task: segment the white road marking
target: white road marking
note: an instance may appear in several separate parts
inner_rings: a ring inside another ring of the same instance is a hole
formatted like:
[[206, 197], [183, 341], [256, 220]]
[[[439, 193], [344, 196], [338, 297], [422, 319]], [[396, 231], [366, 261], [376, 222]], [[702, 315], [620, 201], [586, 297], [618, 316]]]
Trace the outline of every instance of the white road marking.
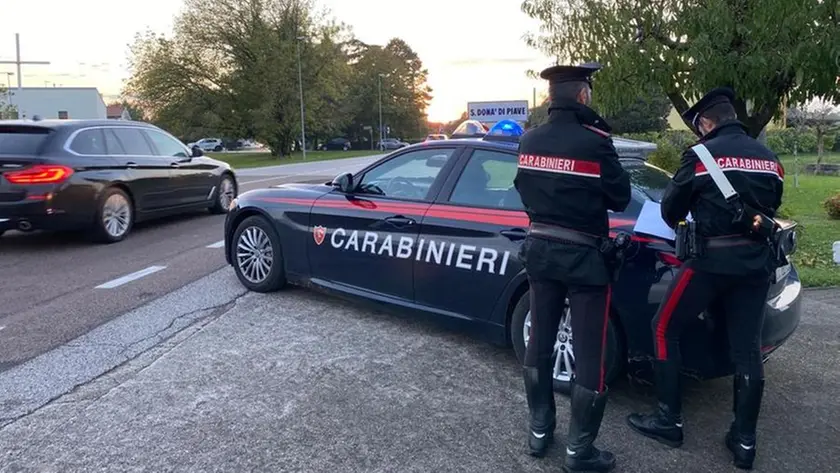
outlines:
[[223, 248], [224, 246], [225, 240], [221, 240], [219, 241], [206, 246], [206, 248]]
[[104, 283], [95, 287], [98, 289], [108, 289], [115, 288], [133, 281], [162, 270], [166, 268], [165, 266], [150, 266], [150, 267]]

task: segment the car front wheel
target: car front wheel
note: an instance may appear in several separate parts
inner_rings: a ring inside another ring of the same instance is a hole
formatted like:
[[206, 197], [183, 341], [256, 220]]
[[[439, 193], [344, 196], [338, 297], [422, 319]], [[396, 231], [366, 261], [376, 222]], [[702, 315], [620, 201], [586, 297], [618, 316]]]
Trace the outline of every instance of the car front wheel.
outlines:
[[[563, 311], [555, 340], [552, 362], [553, 369], [552, 376], [555, 391], [564, 394], [570, 394], [575, 371], [576, 362], [569, 304], [567, 299], [564, 305]], [[524, 362], [526, 349], [532, 322], [530, 308], [529, 294], [527, 291], [520, 299], [514, 309], [511, 320], [511, 338], [515, 353], [520, 363]], [[606, 384], [611, 383], [620, 375], [624, 365], [624, 341], [614, 321], [610, 319], [608, 323], [605, 356], [605, 362]]]
[[223, 174], [219, 182], [216, 198], [210, 208], [210, 212], [217, 214], [228, 213], [231, 203], [236, 196], [237, 190], [233, 177], [228, 174]]
[[237, 227], [233, 235], [231, 249], [234, 269], [239, 280], [249, 290], [263, 293], [276, 291], [283, 287], [286, 282], [285, 271], [280, 240], [278, 235], [266, 218], [259, 216], [251, 216], [242, 221]]

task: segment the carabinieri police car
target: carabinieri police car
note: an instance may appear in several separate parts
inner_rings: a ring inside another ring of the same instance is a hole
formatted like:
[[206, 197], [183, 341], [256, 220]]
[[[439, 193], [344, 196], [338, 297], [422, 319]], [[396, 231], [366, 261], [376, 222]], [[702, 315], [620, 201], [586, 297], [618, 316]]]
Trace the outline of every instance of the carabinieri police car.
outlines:
[[[232, 204], [225, 223], [225, 255], [244, 287], [257, 292], [275, 291], [290, 283], [357, 297], [406, 312], [418, 311], [470, 321], [501, 343], [511, 344], [521, 362], [528, 339], [530, 323], [527, 277], [516, 254], [530, 224], [513, 183], [519, 161], [517, 140], [523, 129], [514, 122], [500, 122], [490, 130], [465, 122], [468, 138], [453, 133], [453, 139], [428, 141], [394, 151], [354, 174], [343, 174], [326, 184], [287, 184], [242, 193]], [[608, 333], [607, 378], [614, 381], [623, 372], [645, 381], [651, 378], [654, 348], [650, 323], [680, 262], [674, 255], [673, 243], [633, 234], [625, 265], [613, 289]], [[733, 373], [724, 321], [716, 319], [714, 309], [698, 316], [682, 345], [685, 374], [701, 379], [721, 377]], [[632, 201], [625, 212], [611, 214], [611, 229], [630, 233], [645, 200], [658, 201], [671, 176], [644, 160], [653, 145], [615, 137], [611, 138], [632, 181]], [[762, 347], [765, 359], [795, 331], [801, 316], [801, 283], [793, 265], [780, 269], [767, 301]], [[554, 382], [556, 391], [568, 393], [575, 366], [574, 343], [567, 306], [555, 344]], [[788, 254], [795, 250], [795, 223], [786, 223]]]

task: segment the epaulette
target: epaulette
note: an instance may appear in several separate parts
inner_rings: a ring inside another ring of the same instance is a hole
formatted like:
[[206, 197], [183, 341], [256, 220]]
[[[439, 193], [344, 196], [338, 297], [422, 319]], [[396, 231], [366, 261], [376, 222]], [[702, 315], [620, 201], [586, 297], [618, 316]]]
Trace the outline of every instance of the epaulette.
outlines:
[[596, 127], [590, 125], [582, 124], [583, 127], [598, 134], [603, 137], [608, 138], [612, 135], [611, 134], [607, 132]]

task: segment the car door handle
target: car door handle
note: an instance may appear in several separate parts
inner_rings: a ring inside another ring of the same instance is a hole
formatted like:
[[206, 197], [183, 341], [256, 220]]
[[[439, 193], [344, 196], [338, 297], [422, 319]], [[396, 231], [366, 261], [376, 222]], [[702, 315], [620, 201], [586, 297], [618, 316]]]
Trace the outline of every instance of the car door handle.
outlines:
[[527, 232], [523, 229], [518, 228], [503, 230], [499, 233], [513, 241], [524, 240], [527, 236]]
[[178, 168], [180, 166], [179, 163], [175, 162], [171, 163], [170, 162], [170, 167], [174, 168]]
[[127, 168], [133, 169], [138, 167], [138, 164], [134, 162], [127, 162], [126, 165]]
[[412, 225], [417, 222], [413, 219], [400, 215], [393, 216], [383, 219], [388, 223], [396, 225]]

